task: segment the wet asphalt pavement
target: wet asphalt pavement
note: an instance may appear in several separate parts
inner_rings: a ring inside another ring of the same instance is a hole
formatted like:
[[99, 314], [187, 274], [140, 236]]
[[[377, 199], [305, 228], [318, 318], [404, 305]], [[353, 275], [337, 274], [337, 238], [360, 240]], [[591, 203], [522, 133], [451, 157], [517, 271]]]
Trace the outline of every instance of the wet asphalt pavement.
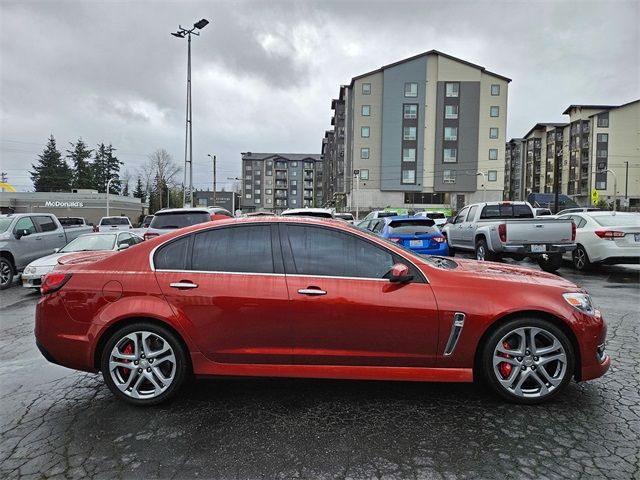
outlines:
[[196, 380], [174, 403], [146, 409], [134, 408], [114, 399], [99, 376], [76, 372], [48, 363], [36, 349], [33, 336], [34, 309], [39, 295], [17, 286], [0, 293], [0, 478], [378, 478], [382, 479], [525, 478], [601, 478], [640, 479], [640, 268], [602, 267], [598, 272], [582, 275], [566, 267], [558, 272], [588, 289], [609, 324], [607, 351], [613, 357], [612, 369], [601, 379], [571, 386], [554, 402], [531, 408], [506, 404], [474, 385], [270, 379]]

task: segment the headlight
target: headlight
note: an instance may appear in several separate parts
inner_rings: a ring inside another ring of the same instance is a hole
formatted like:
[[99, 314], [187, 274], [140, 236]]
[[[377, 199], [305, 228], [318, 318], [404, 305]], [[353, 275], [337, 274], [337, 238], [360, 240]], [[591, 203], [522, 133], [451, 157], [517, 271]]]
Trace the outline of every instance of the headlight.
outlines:
[[25, 274], [32, 274], [36, 272], [36, 267], [32, 266], [27, 266], [24, 271]]
[[591, 315], [595, 315], [595, 310], [593, 306], [591, 296], [585, 293], [564, 293], [563, 296], [566, 301], [572, 306], [578, 310], [586, 314]]

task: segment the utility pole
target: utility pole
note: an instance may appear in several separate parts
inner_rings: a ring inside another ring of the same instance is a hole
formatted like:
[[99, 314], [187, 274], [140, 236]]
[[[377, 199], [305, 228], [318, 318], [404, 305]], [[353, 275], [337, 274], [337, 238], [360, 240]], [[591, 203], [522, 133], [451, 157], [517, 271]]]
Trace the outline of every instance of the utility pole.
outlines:
[[7, 173], [5, 172], [0, 172], [0, 182], [2, 183], [6, 183], [7, 181]]
[[356, 206], [356, 221], [359, 220], [359, 187], [360, 171], [361, 170], [357, 169], [353, 171], [356, 179], [356, 188], [354, 198]]
[[235, 214], [236, 207], [235, 203], [236, 189], [236, 181], [241, 181], [241, 178], [235, 177], [227, 177], [227, 180], [232, 180], [232, 209], [232, 213], [235, 218], [236, 212]]
[[215, 206], [217, 205], [216, 194], [216, 155], [212, 156], [209, 153], [208, 155], [211, 159], [212, 157], [213, 165], [213, 205]]
[[629, 162], [625, 160], [625, 206], [628, 212], [629, 209], [628, 198], [628, 176]]

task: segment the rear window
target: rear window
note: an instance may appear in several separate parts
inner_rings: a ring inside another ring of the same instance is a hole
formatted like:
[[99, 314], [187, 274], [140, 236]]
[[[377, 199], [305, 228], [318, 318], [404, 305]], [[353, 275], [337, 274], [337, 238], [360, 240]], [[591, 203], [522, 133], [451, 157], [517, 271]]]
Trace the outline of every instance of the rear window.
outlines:
[[345, 220], [354, 220], [354, 218], [352, 214], [348, 213], [337, 213], [336, 212], [335, 217], [338, 218]]
[[439, 230], [434, 225], [433, 219], [425, 219], [421, 220], [417, 219], [418, 220], [401, 220], [391, 221], [389, 224], [389, 232], [394, 234], [403, 235], [417, 235], [439, 233]]
[[605, 215], [591, 216], [599, 225], [606, 227], [640, 227], [640, 215], [615, 215], [611, 214], [609, 215]]
[[425, 213], [425, 215], [427, 218], [434, 219], [444, 219], [447, 217], [442, 213], [429, 212]]
[[488, 205], [483, 208], [480, 219], [493, 219], [516, 218], [534, 218], [533, 211], [526, 205], [500, 204], [495, 205]]
[[380, 218], [395, 216], [398, 216], [398, 213], [394, 212], [379, 212], [377, 216]]
[[65, 217], [59, 218], [61, 217], [57, 218], [63, 227], [74, 226], [80, 226], [84, 225], [84, 220], [81, 218]]
[[105, 218], [101, 219], [100, 225], [105, 225], [109, 226], [114, 225], [129, 225], [129, 221], [128, 217], [108, 217], [110, 218]]
[[151, 222], [149, 228], [154, 229], [177, 229], [193, 225], [210, 221], [210, 213], [205, 212], [184, 211], [186, 212], [157, 213]]

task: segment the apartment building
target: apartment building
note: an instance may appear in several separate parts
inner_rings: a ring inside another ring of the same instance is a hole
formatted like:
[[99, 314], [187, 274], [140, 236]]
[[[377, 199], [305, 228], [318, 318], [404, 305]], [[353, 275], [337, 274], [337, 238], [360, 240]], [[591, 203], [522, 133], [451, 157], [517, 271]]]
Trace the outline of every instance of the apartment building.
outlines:
[[324, 161], [325, 169], [323, 179], [323, 186], [324, 194], [323, 203], [330, 201], [335, 205], [336, 200], [344, 206], [344, 199], [346, 187], [346, 179], [351, 177], [344, 172], [351, 172], [350, 168], [346, 169], [345, 158], [346, 100], [347, 86], [341, 86], [339, 97], [335, 99], [332, 99], [331, 106], [333, 113], [331, 120], [332, 130], [326, 131], [322, 144], [322, 158]]
[[526, 141], [521, 138], [513, 138], [505, 145], [505, 164], [504, 187], [504, 200], [515, 200], [519, 201], [526, 199], [524, 184], [524, 171], [526, 163]]
[[288, 208], [294, 208], [320, 206], [323, 202], [323, 175], [324, 167], [321, 155], [315, 154], [257, 153], [247, 152], [242, 154], [242, 167], [243, 177], [240, 207], [244, 213], [257, 211], [280, 212]]
[[[609, 202], [613, 201], [614, 185], [617, 181], [618, 207], [640, 208], [640, 99], [619, 106], [605, 105], [570, 105], [563, 113], [569, 116], [569, 123], [538, 123], [523, 137], [526, 150], [523, 178], [525, 199], [531, 193], [555, 193], [555, 178], [557, 174], [560, 193], [568, 196], [581, 206], [590, 205], [593, 190], [597, 190], [600, 198]], [[505, 188], [505, 195], [509, 199], [510, 192]]]
[[[498, 200], [503, 199], [507, 103], [509, 78], [491, 72], [482, 67], [437, 51], [432, 50], [355, 77], [348, 86], [340, 88], [340, 99], [344, 100], [344, 191], [334, 190], [333, 195], [345, 194], [348, 208], [366, 210], [387, 207], [419, 208], [432, 207], [459, 209], [465, 204], [483, 200]], [[336, 102], [334, 112], [336, 123], [335, 136], [340, 134], [339, 125], [341, 102]]]

